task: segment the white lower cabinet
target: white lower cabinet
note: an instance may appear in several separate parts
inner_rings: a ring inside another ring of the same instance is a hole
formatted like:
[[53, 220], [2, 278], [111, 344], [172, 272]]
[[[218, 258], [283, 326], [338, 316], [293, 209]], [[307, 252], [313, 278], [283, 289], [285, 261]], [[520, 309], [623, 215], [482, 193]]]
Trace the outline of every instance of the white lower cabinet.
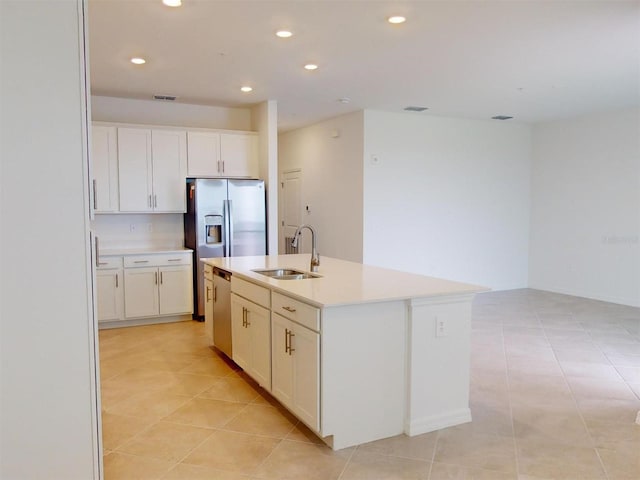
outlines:
[[113, 269], [98, 270], [96, 273], [97, 289], [97, 308], [98, 322], [105, 322], [122, 320], [123, 316], [123, 273], [121, 268]]
[[158, 285], [158, 269], [154, 267], [148, 267], [146, 268], [133, 268], [125, 270], [125, 314], [126, 318], [131, 318], [155, 316], [159, 314]]
[[272, 394], [313, 430], [319, 431], [319, 370], [320, 334], [281, 316], [273, 312], [272, 319]]
[[214, 345], [213, 328], [214, 291], [213, 278], [213, 268], [209, 265], [205, 265], [204, 269], [205, 305], [205, 335], [207, 339], [208, 345]]
[[133, 257], [125, 257], [124, 282], [124, 303], [125, 319], [171, 315], [189, 314], [193, 312], [193, 293], [192, 270], [190, 254], [175, 254], [173, 255], [140, 255]]
[[271, 391], [271, 330], [270, 313], [268, 309], [252, 302], [232, 292], [231, 297], [231, 306], [233, 353], [233, 359], [241, 368], [264, 388]]

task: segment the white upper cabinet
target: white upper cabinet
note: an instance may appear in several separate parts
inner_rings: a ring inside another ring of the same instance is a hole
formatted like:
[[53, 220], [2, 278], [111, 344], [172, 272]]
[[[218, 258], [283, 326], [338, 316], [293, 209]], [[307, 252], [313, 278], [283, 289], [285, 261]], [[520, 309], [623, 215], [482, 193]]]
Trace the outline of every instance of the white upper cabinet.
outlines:
[[152, 130], [152, 146], [153, 210], [164, 212], [186, 212], [186, 196], [185, 183], [187, 166], [186, 135], [185, 131]]
[[188, 177], [247, 177], [258, 178], [257, 135], [246, 133], [225, 133], [194, 131], [188, 131]]
[[202, 177], [221, 176], [220, 153], [220, 134], [216, 132], [200, 132], [190, 131], [187, 133], [188, 141], [188, 177]]
[[231, 177], [250, 177], [257, 178], [258, 174], [257, 136], [245, 134], [230, 134], [224, 133], [220, 135], [220, 158], [222, 165], [223, 175]]
[[152, 197], [151, 130], [132, 128], [118, 128], [118, 148], [120, 211], [129, 212], [144, 212], [153, 210]]
[[186, 167], [186, 133], [182, 131], [139, 129], [141, 128], [118, 128], [118, 150], [120, 205], [120, 212], [184, 212], [186, 207], [185, 189]]
[[117, 129], [114, 127], [100, 126], [94, 126], [91, 133], [92, 143], [91, 155], [93, 179], [93, 207], [95, 212], [117, 212], [119, 208], [118, 189], [118, 168], [117, 145]]

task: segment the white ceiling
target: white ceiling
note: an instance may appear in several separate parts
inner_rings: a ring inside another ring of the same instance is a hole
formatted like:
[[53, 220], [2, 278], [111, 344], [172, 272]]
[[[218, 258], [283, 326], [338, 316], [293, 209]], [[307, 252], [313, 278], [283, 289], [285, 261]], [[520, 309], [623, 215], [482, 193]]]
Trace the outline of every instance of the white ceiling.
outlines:
[[[516, 121], [537, 122], [610, 109], [640, 106], [640, 1], [501, 0], [392, 2], [367, 0], [351, 1], [326, 0], [252, 1], [183, 0], [182, 8], [166, 8], [160, 0], [89, 0], [89, 33], [92, 94], [147, 99], [154, 94], [175, 94], [182, 103], [242, 107], [272, 99], [278, 102], [279, 130], [289, 130], [337, 115], [366, 108], [400, 112], [407, 105], [427, 106], [429, 110], [414, 115], [452, 116], [485, 119], [498, 114], [513, 115]], [[388, 25], [386, 17], [400, 13], [408, 18], [404, 25]], [[273, 33], [282, 27], [294, 31], [293, 38], [279, 39]], [[128, 61], [133, 56], [145, 56], [148, 64], [136, 67]], [[303, 69], [303, 64], [313, 62], [320, 66], [314, 73]], [[239, 88], [247, 83], [255, 89], [251, 94], [240, 93]], [[350, 98], [348, 105], [337, 101], [342, 97]]]

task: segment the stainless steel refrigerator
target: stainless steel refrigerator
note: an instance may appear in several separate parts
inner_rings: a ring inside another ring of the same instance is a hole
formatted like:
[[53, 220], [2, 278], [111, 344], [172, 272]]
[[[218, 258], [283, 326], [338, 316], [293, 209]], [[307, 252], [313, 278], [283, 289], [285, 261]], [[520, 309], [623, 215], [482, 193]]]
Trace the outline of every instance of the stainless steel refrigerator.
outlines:
[[266, 231], [266, 199], [264, 181], [244, 179], [190, 179], [186, 181], [187, 197], [187, 212], [184, 216], [185, 247], [194, 250], [194, 314], [199, 319], [204, 315], [204, 268], [199, 259], [203, 258], [233, 256], [266, 255], [267, 242]]

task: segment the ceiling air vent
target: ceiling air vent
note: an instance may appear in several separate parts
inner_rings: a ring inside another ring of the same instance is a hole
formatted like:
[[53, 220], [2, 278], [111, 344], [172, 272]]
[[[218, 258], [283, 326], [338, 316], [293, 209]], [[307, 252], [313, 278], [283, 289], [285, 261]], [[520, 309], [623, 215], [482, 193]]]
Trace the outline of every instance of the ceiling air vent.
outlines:
[[492, 119], [501, 120], [506, 120], [514, 118], [511, 116], [502, 115], [499, 115], [491, 117]]
[[153, 99], [158, 100], [171, 101], [175, 101], [177, 97], [178, 96], [168, 95], [155, 94], [154, 96], [153, 94]]
[[422, 112], [428, 109], [428, 107], [410, 106], [408, 106], [404, 108], [405, 111], [418, 112]]

